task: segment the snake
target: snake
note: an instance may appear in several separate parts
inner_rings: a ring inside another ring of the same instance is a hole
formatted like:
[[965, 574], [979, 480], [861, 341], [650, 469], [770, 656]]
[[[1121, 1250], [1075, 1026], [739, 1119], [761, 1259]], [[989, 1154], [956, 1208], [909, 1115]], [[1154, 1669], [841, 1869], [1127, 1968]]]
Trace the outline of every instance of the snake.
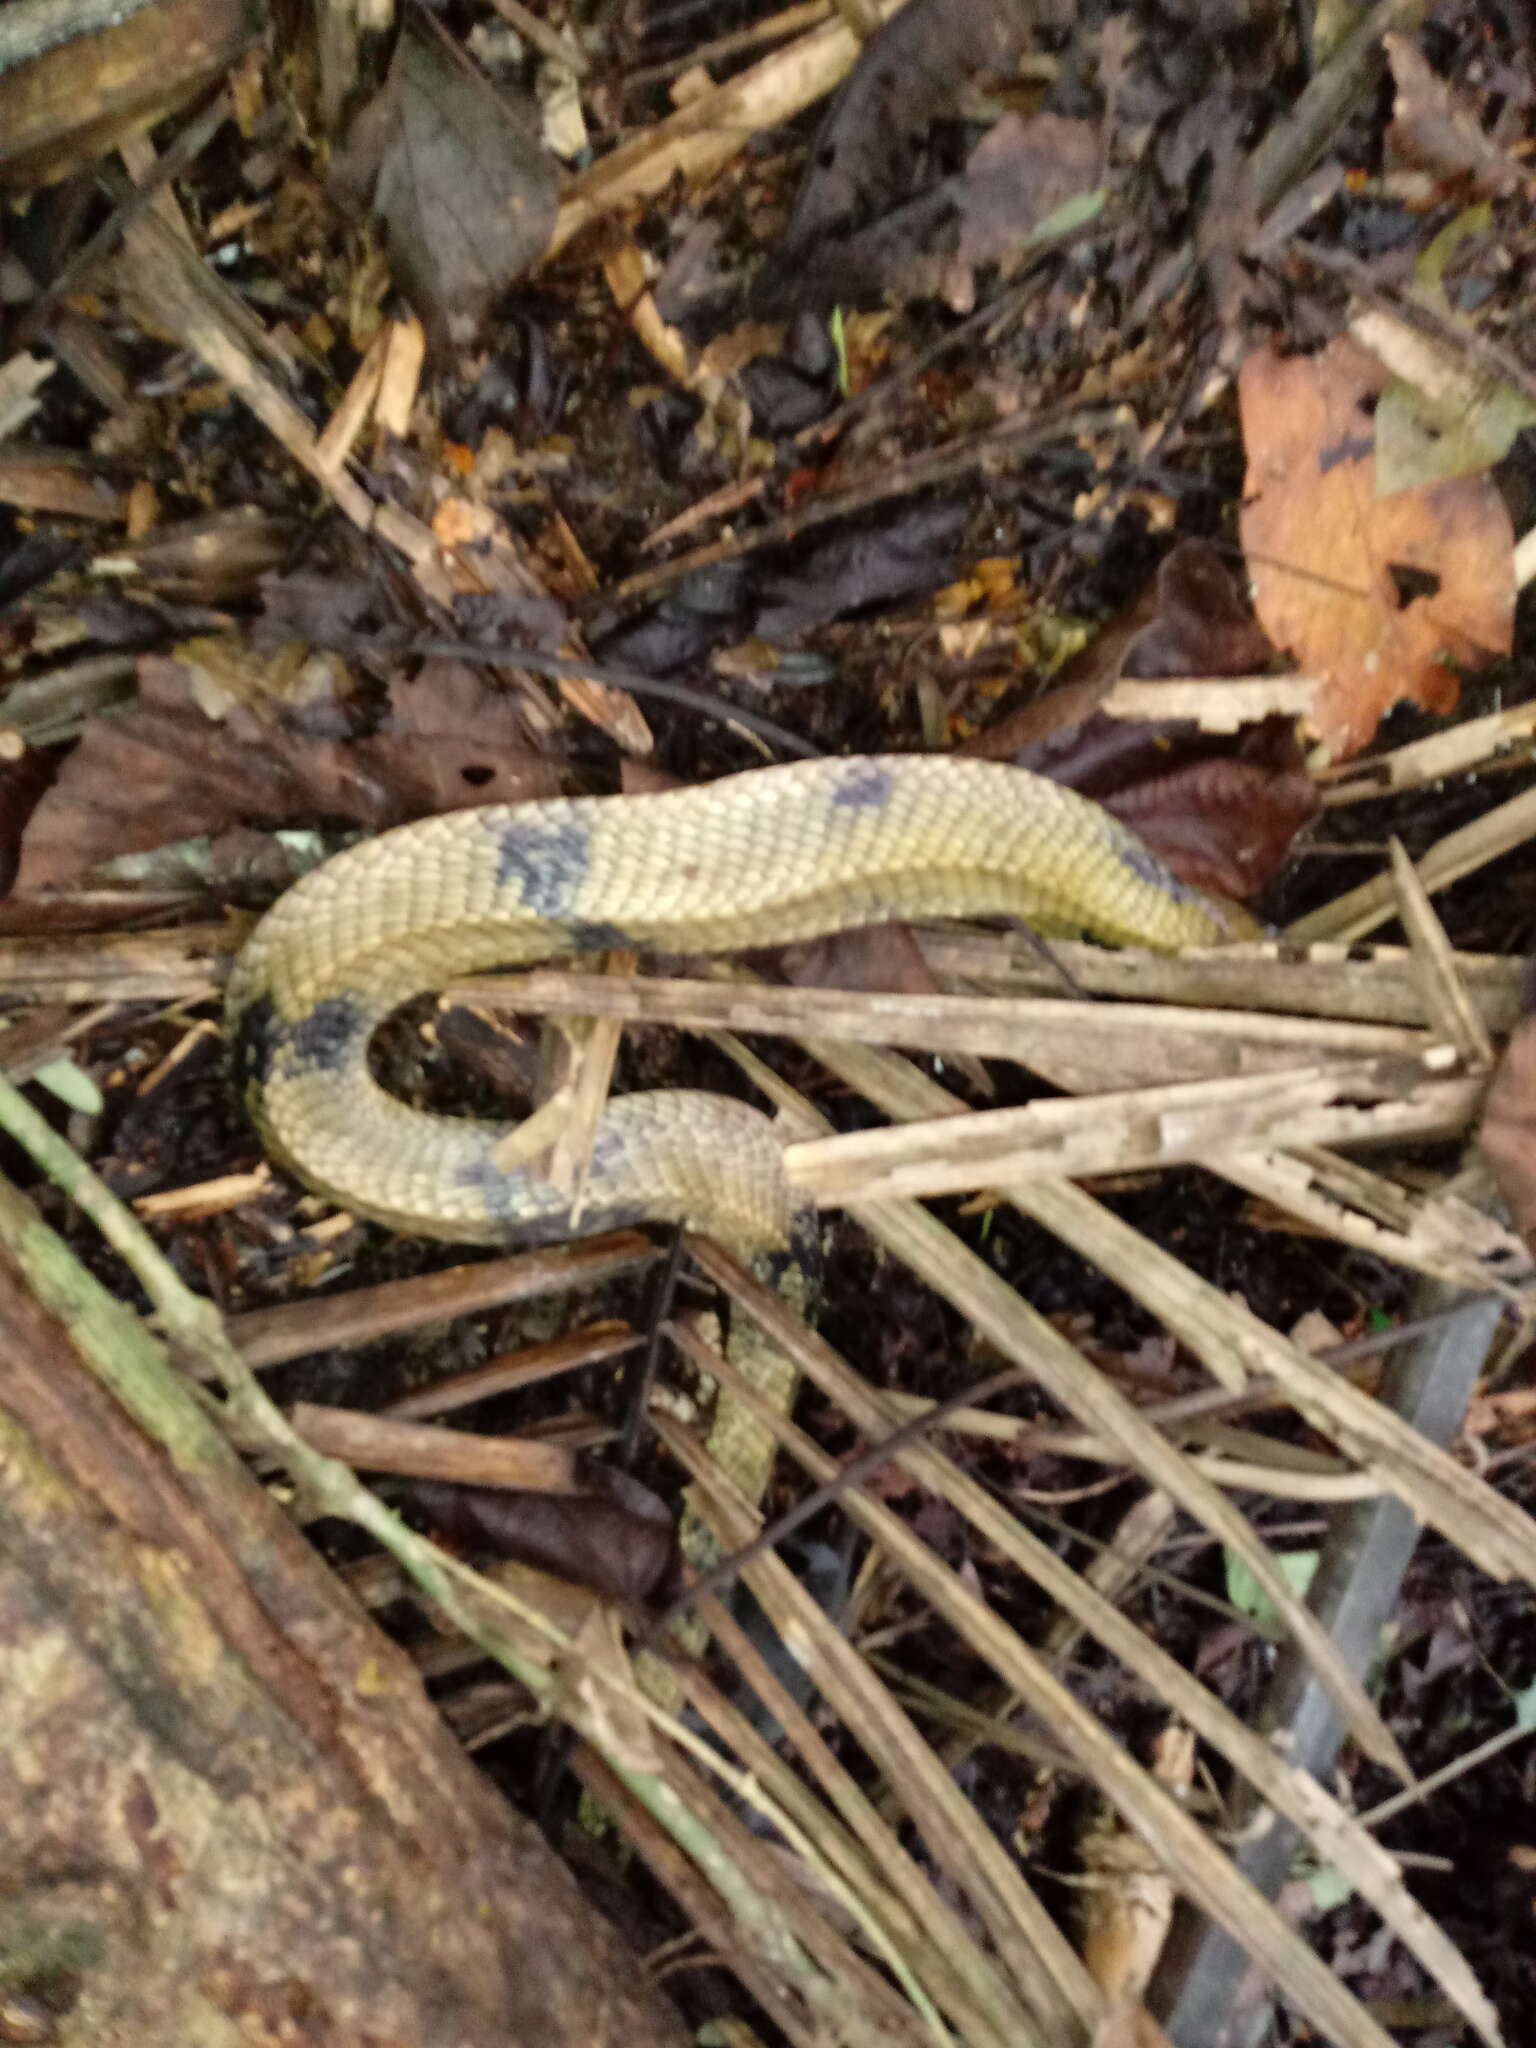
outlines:
[[[610, 1100], [597, 1123], [581, 1211], [531, 1163], [502, 1165], [513, 1123], [434, 1114], [401, 1101], [373, 1077], [368, 1052], [377, 1027], [403, 1004], [465, 973], [614, 948], [712, 954], [824, 936], [854, 926], [917, 916], [1009, 916], [1048, 936], [1074, 934], [1161, 951], [1223, 943], [1247, 930], [1241, 913], [1177, 879], [1144, 842], [1100, 805], [1057, 783], [1010, 764], [953, 755], [866, 755], [796, 761], [659, 792], [573, 797], [461, 809], [403, 825], [345, 849], [306, 874], [263, 915], [235, 961], [226, 994], [226, 1026], [237, 1086], [267, 1151], [311, 1189], [400, 1232], [466, 1243], [536, 1244], [644, 1221], [666, 1221], [716, 1236], [751, 1262], [794, 1260], [807, 1220], [788, 1183], [776, 1126], [748, 1103], [703, 1090], [640, 1091]], [[708, 1446], [752, 1500], [765, 1486], [773, 1438], [735, 1414], [722, 1393]], [[793, 1373], [765, 1365], [759, 1388], [781, 1408], [792, 1400]]]

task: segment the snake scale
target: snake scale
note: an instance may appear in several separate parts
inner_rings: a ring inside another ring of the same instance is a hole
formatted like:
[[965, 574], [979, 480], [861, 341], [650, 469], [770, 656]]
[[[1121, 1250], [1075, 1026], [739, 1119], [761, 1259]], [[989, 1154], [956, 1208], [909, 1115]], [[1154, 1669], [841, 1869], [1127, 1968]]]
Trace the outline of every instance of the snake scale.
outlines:
[[[1221, 905], [1177, 881], [1141, 841], [1094, 802], [1012, 765], [942, 755], [796, 761], [674, 791], [460, 810], [401, 827], [338, 854], [292, 887], [261, 920], [236, 962], [227, 995], [227, 1024], [238, 1084], [267, 1149], [302, 1180], [357, 1213], [410, 1233], [496, 1245], [545, 1241], [571, 1234], [570, 1198], [525, 1166], [503, 1171], [493, 1155], [512, 1126], [436, 1115], [408, 1107], [372, 1079], [367, 1052], [376, 1027], [402, 1003], [467, 972], [613, 946], [712, 953], [815, 937], [855, 925], [917, 915], [1010, 915], [1045, 933], [1071, 932], [1162, 950], [1227, 941], [1235, 925]], [[759, 1260], [789, 1251], [796, 1219], [772, 1123], [750, 1106], [713, 1093], [675, 1090], [627, 1095], [609, 1103], [596, 1132], [580, 1231], [654, 1218], [684, 1222]], [[766, 1483], [773, 1442], [720, 1399], [709, 1447], [754, 1503]], [[762, 1368], [760, 1390], [787, 1407], [793, 1379], [785, 1362]]]

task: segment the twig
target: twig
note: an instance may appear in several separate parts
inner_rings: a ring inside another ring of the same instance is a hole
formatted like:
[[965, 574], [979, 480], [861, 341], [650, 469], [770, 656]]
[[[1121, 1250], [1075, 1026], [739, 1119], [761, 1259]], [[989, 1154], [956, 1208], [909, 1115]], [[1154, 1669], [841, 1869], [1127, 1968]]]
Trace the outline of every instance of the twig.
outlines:
[[[1415, 864], [1424, 887], [1431, 895], [1536, 836], [1536, 790], [1533, 786], [1441, 839]], [[1288, 939], [1305, 945], [1320, 940], [1353, 940], [1364, 936], [1397, 915], [1397, 895], [1392, 875], [1387, 871], [1295, 921], [1287, 930]]]
[[658, 1369], [664, 1332], [671, 1313], [682, 1261], [682, 1226], [675, 1226], [672, 1231], [665, 1259], [653, 1272], [644, 1317], [645, 1336], [643, 1356], [625, 1386], [625, 1417], [615, 1460], [623, 1471], [632, 1471], [637, 1455], [650, 1392]]
[[[938, 1428], [958, 1409], [1027, 1383], [1031, 1376], [1020, 1368], [1008, 1368], [915, 1414], [844, 1464], [838, 1472], [768, 1524], [750, 1542], [726, 1555], [682, 1589], [649, 1628], [646, 1640], [657, 1650], [663, 1647], [667, 1633], [705, 1594], [718, 1593], [737, 1579], [748, 1564], [774, 1548], [826, 1506], [833, 1503], [887, 1465], [896, 1451]], [[668, 1332], [694, 1365], [712, 1377], [715, 1372], [715, 1353], [698, 1343], [695, 1333], [685, 1325], [672, 1324]]]
[[820, 758], [821, 749], [763, 714], [741, 707], [703, 689], [583, 659], [556, 655], [524, 647], [439, 636], [363, 635], [320, 631], [311, 643], [356, 658], [377, 657], [390, 660], [447, 659], [479, 666], [520, 668], [546, 677], [590, 680], [634, 694], [678, 704], [729, 726], [733, 724], [764, 739], [795, 758]]
[[247, 1312], [230, 1319], [225, 1330], [247, 1366], [256, 1371], [333, 1347], [359, 1345], [419, 1323], [484, 1311], [570, 1287], [590, 1286], [613, 1275], [651, 1262], [656, 1252], [649, 1238], [639, 1231], [622, 1230], [574, 1244], [520, 1252], [469, 1266], [459, 1266], [405, 1280], [385, 1282], [336, 1296]]
[[125, 232], [143, 214], [161, 190], [190, 167], [230, 114], [228, 95], [221, 90], [205, 110], [191, 120], [159, 156], [141, 183], [122, 196], [100, 227], [87, 239], [23, 314], [10, 341], [11, 352], [18, 352], [40, 333], [62, 300], [80, 284], [97, 262], [115, 247]]
[[1309, 265], [1341, 280], [1360, 301], [1386, 312], [1430, 336], [1459, 355], [1471, 356], [1483, 370], [1510, 384], [1530, 398], [1536, 398], [1536, 373], [1512, 352], [1468, 322], [1458, 321], [1426, 297], [1410, 291], [1385, 291], [1370, 267], [1341, 249], [1324, 248], [1312, 242], [1296, 241], [1290, 247]]
[[578, 77], [586, 76], [591, 67], [586, 56], [577, 44], [563, 36], [519, 0], [491, 0], [495, 9], [513, 29], [542, 54]]
[[1042, 418], [1014, 419], [929, 451], [901, 465], [872, 470], [841, 489], [810, 500], [771, 519], [746, 534], [715, 542], [629, 577], [603, 593], [605, 602], [630, 605], [699, 568], [737, 559], [798, 538], [820, 526], [887, 501], [953, 481], [991, 463], [1016, 460], [1058, 440], [1070, 440], [1095, 431], [1124, 434], [1124, 420], [1110, 409], [1075, 407]]
[[1248, 171], [1259, 216], [1269, 212], [1287, 190], [1308, 172], [1333, 140], [1354, 102], [1365, 94], [1382, 62], [1381, 39], [1391, 28], [1410, 30], [1428, 10], [1428, 0], [1381, 0], [1356, 24], [1320, 70], [1316, 71], [1284, 120], [1272, 128], [1249, 157]]
[[802, 0], [752, 25], [692, 47], [674, 58], [637, 68], [620, 81], [620, 90], [626, 94], [666, 81], [699, 66], [705, 69], [767, 43], [780, 42], [827, 21], [832, 11], [830, 0]]
[[[1058, 1734], [1099, 1787], [1174, 1864], [1179, 1883], [1259, 1955], [1305, 2010], [1324, 1997], [1352, 2039], [1386, 2040], [1358, 2008], [1346, 2011], [1335, 2002], [1337, 1983], [1303, 1943], [1294, 1947], [1270, 1907], [1231, 1888], [1232, 1866], [1209, 1860], [1210, 1841], [1143, 1771], [1127, 1771], [1125, 1752], [1101, 1753], [1102, 1726], [1044, 1670], [1042, 1664], [886, 1505], [862, 1491], [848, 1496], [847, 1510], [895, 1560], [906, 1577]], [[1315, 1843], [1327, 1837], [1326, 1858], [1349, 1868], [1353, 1880], [1437, 1975], [1446, 1970], [1473, 2004], [1478, 1987], [1452, 1946], [1404, 1892], [1394, 1868], [1316, 1782], [1289, 1769], [1276, 1753], [1043, 1542], [1031, 1535], [975, 1481], [926, 1443], [896, 1453], [913, 1477], [951, 1503], [1051, 1596], [1084, 1621], [1089, 1631], [1254, 1782], [1277, 1809], [1296, 1818]], [[883, 1403], [834, 1350], [806, 1329], [735, 1260], [707, 1242], [689, 1239], [696, 1261], [860, 1428], [871, 1434], [892, 1428]], [[731, 1375], [733, 1392], [755, 1410], [814, 1478], [831, 1477], [831, 1459], [785, 1416], [773, 1415], [738, 1375]]]
[[[921, 994], [756, 985], [667, 977], [621, 980], [551, 967], [509, 977], [472, 977], [449, 983], [449, 997], [498, 1011], [618, 1016], [632, 1022], [774, 1034], [804, 1034], [943, 1053], [1007, 1059], [1037, 1071], [1080, 1042], [1100, 1065], [1101, 1085], [1110, 1085], [1124, 1053], [1133, 1067], [1136, 1044], [1155, 1040], [1160, 1073], [1199, 1076], [1289, 1069], [1308, 1062], [1419, 1056], [1432, 1044], [1421, 1028], [1149, 1001], [1107, 1004], [1054, 996]], [[1144, 955], [1132, 955], [1133, 967], [1108, 993], [1127, 994], [1159, 964]], [[965, 941], [950, 935], [960, 950], [956, 972], [980, 974], [992, 939], [978, 934], [977, 959], [965, 957]], [[1074, 969], [1086, 964], [1090, 948], [1072, 948]], [[1202, 1042], [1213, 1048], [1208, 1062], [1201, 1062], [1191, 1049]]]
[[[706, 178], [744, 150], [755, 132], [785, 123], [834, 88], [857, 60], [861, 43], [840, 20], [827, 20], [783, 49], [700, 96], [617, 149], [571, 181], [560, 208], [546, 261], [585, 228], [636, 200], [664, 191], [680, 173], [689, 183]], [[903, 0], [880, 0], [880, 11], [887, 19], [898, 11]]]
[[[1353, 1508], [1330, 1527], [1309, 1598], [1345, 1654], [1363, 1670], [1374, 1662], [1418, 1541], [1418, 1522], [1399, 1501], [1380, 1501]], [[1498, 1324], [1497, 1304], [1460, 1297], [1441, 1310], [1435, 1327], [1389, 1367], [1379, 1396], [1438, 1445], [1448, 1446], [1458, 1429]], [[1260, 1727], [1284, 1736], [1287, 1754], [1296, 1765], [1325, 1783], [1333, 1772], [1344, 1731], [1304, 1666], [1283, 1651], [1259, 1718]], [[1241, 1971], [1240, 1955], [1223, 1933], [1208, 1928], [1197, 1948], [1183, 1959], [1183, 1979], [1169, 2017], [1169, 2031], [1179, 2040], [1215, 2040], [1227, 2035]], [[1283, 1822], [1254, 1829], [1255, 1802], [1239, 1787], [1234, 1818], [1239, 1835], [1238, 1864], [1267, 1897], [1277, 1895], [1292, 1862], [1296, 1833]], [[1433, 1779], [1415, 1785], [1360, 1821], [1367, 1827], [1428, 1791]], [[1497, 2026], [1485, 2002], [1478, 2030], [1486, 2041]], [[1444, 1290], [1420, 1290], [1420, 1301], [1444, 1300]]]
[[1360, 1815], [1361, 1824], [1374, 1830], [1403, 1810], [1422, 1802], [1444, 1786], [1485, 1763], [1515, 1742], [1536, 1734], [1536, 1729], [1518, 1722], [1514, 1725], [1499, 1732], [1452, 1759], [1431, 1774], [1384, 1800]]

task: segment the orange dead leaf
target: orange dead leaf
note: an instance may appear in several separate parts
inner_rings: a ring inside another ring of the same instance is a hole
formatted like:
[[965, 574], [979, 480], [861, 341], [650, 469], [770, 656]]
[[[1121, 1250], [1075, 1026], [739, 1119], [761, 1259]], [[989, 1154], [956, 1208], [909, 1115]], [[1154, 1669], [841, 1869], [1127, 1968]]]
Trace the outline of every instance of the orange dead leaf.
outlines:
[[1510, 648], [1515, 600], [1512, 527], [1501, 497], [1486, 475], [1454, 479], [1378, 497], [1375, 488], [1374, 429], [1370, 405], [1386, 384], [1386, 373], [1371, 355], [1345, 337], [1315, 356], [1283, 358], [1264, 348], [1248, 356], [1240, 373], [1239, 394], [1248, 468], [1240, 529], [1260, 620], [1272, 639], [1289, 650], [1304, 669], [1328, 678], [1313, 721], [1337, 759], [1353, 755], [1371, 739], [1383, 714], [1402, 698], [1441, 713], [1454, 709], [1460, 689], [1451, 661], [1474, 667]]

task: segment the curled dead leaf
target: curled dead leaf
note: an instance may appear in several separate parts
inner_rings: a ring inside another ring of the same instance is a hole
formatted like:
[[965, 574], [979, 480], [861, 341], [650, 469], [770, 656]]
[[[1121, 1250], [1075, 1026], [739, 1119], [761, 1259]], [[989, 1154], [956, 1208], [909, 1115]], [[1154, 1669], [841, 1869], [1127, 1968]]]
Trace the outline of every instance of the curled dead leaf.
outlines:
[[485, 1550], [637, 1606], [670, 1596], [677, 1557], [675, 1523], [662, 1501], [627, 1475], [593, 1465], [589, 1468], [590, 1490], [573, 1494], [468, 1486], [423, 1480], [411, 1482], [409, 1496], [440, 1531], [471, 1550]]
[[1224, 678], [1266, 670], [1275, 649], [1253, 618], [1225, 562], [1204, 542], [1184, 542], [1167, 556], [1153, 584], [1064, 671], [1060, 685], [967, 743], [961, 751], [1014, 761], [1089, 795], [1137, 829], [1182, 882], [1245, 899], [1263, 887], [1284, 859], [1297, 831], [1316, 814], [1320, 797], [1304, 766], [1291, 719], [1270, 716], [1233, 733], [1212, 732], [1191, 718], [1128, 718], [1115, 713], [1111, 699], [1118, 685], [1134, 677], [1157, 683], [1195, 676], [1218, 702]]
[[1106, 806], [1138, 832], [1182, 881], [1221, 895], [1246, 899], [1257, 893], [1282, 864], [1298, 831], [1316, 814], [1320, 802], [1316, 785], [1298, 766], [1230, 758], [1216, 758], [1190, 763], [1117, 792]]

